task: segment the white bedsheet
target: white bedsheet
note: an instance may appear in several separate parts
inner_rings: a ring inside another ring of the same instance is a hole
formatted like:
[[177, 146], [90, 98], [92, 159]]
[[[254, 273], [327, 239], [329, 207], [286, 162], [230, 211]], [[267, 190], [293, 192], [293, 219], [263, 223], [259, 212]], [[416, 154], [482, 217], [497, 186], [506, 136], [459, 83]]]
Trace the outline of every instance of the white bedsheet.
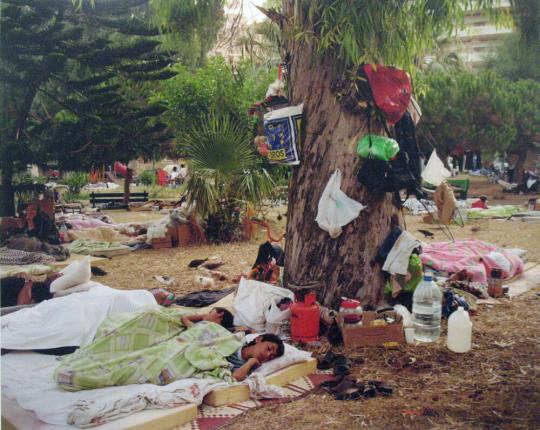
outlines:
[[55, 356], [38, 354], [33, 352], [15, 352], [4, 355], [1, 361], [3, 394], [14, 400], [24, 409], [33, 411], [40, 420], [46, 423], [74, 428], [70, 423], [80, 427], [87, 427], [94, 417], [101, 417], [106, 422], [126, 416], [147, 408], [165, 408], [177, 406], [184, 403], [200, 404], [205, 394], [213, 389], [227, 383], [196, 379], [185, 379], [163, 386], [149, 384], [131, 385], [73, 392], [63, 391], [57, 388], [53, 380], [53, 373], [58, 364]]
[[97, 329], [106, 317], [117, 313], [132, 311], [145, 306], [158, 306], [152, 294], [145, 290], [117, 290], [95, 282], [89, 290], [45, 301], [33, 307], [24, 309], [1, 317], [0, 321], [1, 331], [0, 343], [2, 348], [7, 349], [21, 350], [53, 348], [67, 346], [82, 346], [91, 342]]
[[[169, 408], [185, 403], [200, 404], [204, 396], [213, 389], [226, 386], [225, 382], [196, 379], [183, 379], [164, 386], [148, 384], [131, 385], [73, 392], [68, 392], [58, 389], [53, 379], [53, 373], [58, 364], [56, 356], [38, 354], [34, 352], [19, 351], [3, 355], [1, 361], [1, 382], [3, 394], [15, 401], [24, 409], [32, 411], [45, 423], [75, 428], [67, 424], [73, 424], [80, 428], [93, 426], [129, 415], [147, 408]], [[91, 342], [99, 325], [107, 316], [117, 313], [135, 310], [144, 306], [157, 306], [152, 294], [143, 290], [123, 291], [110, 288], [97, 283], [90, 290], [43, 302], [36, 306], [3, 316], [1, 320], [2, 349], [39, 349], [66, 346], [82, 346]], [[253, 398], [279, 396], [280, 390], [276, 387], [268, 386], [260, 376], [268, 374], [295, 363], [307, 360], [310, 354], [286, 344], [286, 355], [264, 364], [257, 370], [258, 375], [250, 375], [250, 381], [244, 381], [249, 387]]]

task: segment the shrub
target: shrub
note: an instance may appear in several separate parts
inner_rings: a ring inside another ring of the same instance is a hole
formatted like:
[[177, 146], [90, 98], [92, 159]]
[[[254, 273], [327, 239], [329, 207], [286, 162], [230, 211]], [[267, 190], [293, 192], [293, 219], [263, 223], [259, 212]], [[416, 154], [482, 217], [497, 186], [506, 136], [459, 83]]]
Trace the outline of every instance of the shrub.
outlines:
[[155, 185], [156, 179], [156, 174], [154, 170], [145, 170], [139, 175], [138, 180], [139, 183], [147, 186], [154, 185]]
[[69, 191], [74, 194], [80, 193], [81, 188], [89, 182], [88, 174], [84, 172], [73, 172], [68, 174], [64, 181], [67, 186], [69, 187]]

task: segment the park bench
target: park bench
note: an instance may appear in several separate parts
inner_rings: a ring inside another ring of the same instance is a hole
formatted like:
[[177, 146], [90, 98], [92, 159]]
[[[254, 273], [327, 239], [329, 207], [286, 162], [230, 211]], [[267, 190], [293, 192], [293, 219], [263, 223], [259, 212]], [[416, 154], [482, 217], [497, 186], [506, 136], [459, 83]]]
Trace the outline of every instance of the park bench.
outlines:
[[[126, 208], [126, 205], [124, 203], [124, 193], [96, 193], [94, 192], [90, 194], [90, 202], [92, 205], [92, 207], [100, 206], [109, 209], [119, 209]], [[144, 202], [148, 201], [148, 194], [145, 190], [144, 192], [131, 192], [129, 198], [129, 202]]]

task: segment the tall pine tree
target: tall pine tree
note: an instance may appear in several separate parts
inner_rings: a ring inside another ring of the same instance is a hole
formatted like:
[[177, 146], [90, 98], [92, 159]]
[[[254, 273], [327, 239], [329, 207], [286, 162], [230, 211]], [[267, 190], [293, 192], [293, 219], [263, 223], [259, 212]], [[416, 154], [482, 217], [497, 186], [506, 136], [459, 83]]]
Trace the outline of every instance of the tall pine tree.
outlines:
[[136, 156], [155, 154], [171, 136], [165, 125], [159, 121], [159, 115], [166, 109], [159, 105], [148, 105], [144, 89], [146, 82], [167, 79], [176, 74], [168, 66], [173, 59], [159, 50], [160, 36], [158, 31], [147, 24], [144, 19], [147, 0], [130, 0], [114, 2], [96, 1], [91, 5], [84, 2], [77, 7], [68, 0], [4, 0], [2, 7], [0, 42], [1, 46], [0, 77], [2, 81], [1, 93], [4, 110], [2, 117], [0, 152], [2, 179], [1, 216], [14, 214], [13, 175], [31, 163], [54, 162], [59, 168], [78, 169], [111, 162], [115, 160], [126, 161]]

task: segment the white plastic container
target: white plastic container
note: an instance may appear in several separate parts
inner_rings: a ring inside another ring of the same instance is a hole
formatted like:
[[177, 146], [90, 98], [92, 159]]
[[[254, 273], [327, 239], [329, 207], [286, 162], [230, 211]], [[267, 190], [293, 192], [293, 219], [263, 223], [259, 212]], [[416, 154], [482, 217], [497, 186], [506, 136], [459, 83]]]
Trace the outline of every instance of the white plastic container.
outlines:
[[468, 312], [462, 307], [459, 307], [457, 311], [453, 312], [448, 319], [448, 326], [447, 347], [452, 351], [458, 353], [464, 353], [471, 350], [472, 338], [472, 323], [470, 320]]
[[434, 282], [431, 273], [426, 273], [421, 283], [416, 288], [413, 295], [413, 324], [415, 331], [414, 337], [416, 341], [425, 342], [435, 342], [440, 336], [440, 325], [441, 317], [442, 295], [440, 288]]

